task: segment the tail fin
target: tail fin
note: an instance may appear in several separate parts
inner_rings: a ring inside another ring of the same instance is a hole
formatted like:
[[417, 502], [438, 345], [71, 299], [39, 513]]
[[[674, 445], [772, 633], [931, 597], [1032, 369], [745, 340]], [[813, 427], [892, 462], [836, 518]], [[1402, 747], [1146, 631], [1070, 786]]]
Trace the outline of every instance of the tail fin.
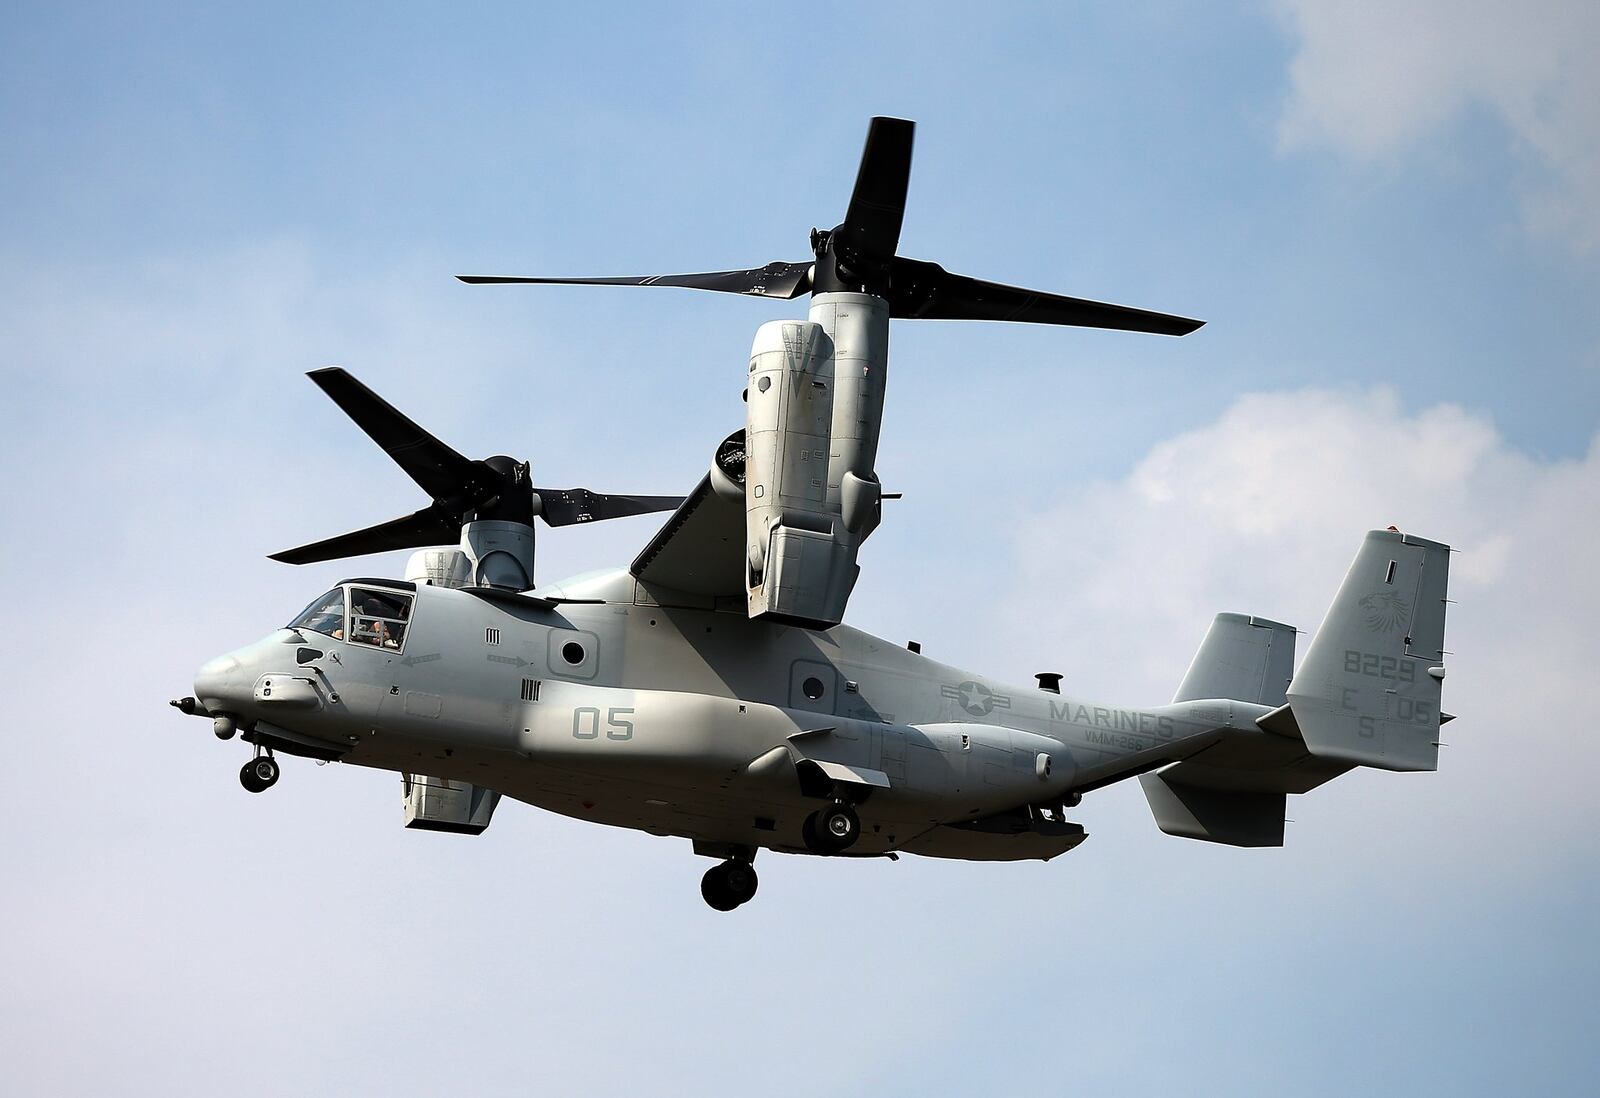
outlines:
[[1287, 692], [1287, 705], [1259, 722], [1270, 731], [1289, 731], [1290, 720], [1313, 756], [1394, 771], [1429, 771], [1437, 769], [1445, 608], [1449, 558], [1448, 546], [1392, 531], [1370, 531]]
[[1284, 691], [1282, 683], [1292, 665], [1294, 634], [1288, 626], [1237, 615], [1218, 615], [1174, 701], [1226, 698], [1279, 706], [1255, 722], [1269, 735], [1238, 733], [1140, 780], [1159, 827], [1169, 834], [1238, 846], [1281, 846], [1287, 795], [1304, 793], [1358, 765], [1398, 771], [1437, 769], [1441, 687], [1448, 546], [1391, 531], [1369, 532], [1304, 660]]
[[1294, 670], [1295, 628], [1258, 617], [1227, 613], [1217, 615], [1173, 699], [1173, 703], [1206, 699], [1233, 699], [1276, 707], [1286, 703], [1286, 690]]

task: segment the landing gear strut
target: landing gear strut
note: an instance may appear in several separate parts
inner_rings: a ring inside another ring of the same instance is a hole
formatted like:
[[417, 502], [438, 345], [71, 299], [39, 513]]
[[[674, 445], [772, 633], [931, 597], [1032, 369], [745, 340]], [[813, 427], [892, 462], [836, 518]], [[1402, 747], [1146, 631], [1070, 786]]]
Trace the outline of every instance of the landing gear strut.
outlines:
[[261, 793], [276, 783], [280, 775], [280, 769], [274, 758], [269, 754], [259, 754], [244, 765], [239, 774], [241, 785], [250, 793]]
[[861, 826], [859, 818], [849, 803], [841, 798], [835, 798], [827, 808], [813, 813], [805, 819], [802, 829], [802, 837], [808, 849], [817, 854], [838, 854], [852, 846], [860, 836]]
[[752, 864], [746, 860], [735, 857], [714, 866], [704, 874], [701, 886], [702, 895], [708, 905], [719, 911], [730, 911], [747, 902], [755, 895], [758, 885], [758, 879]]

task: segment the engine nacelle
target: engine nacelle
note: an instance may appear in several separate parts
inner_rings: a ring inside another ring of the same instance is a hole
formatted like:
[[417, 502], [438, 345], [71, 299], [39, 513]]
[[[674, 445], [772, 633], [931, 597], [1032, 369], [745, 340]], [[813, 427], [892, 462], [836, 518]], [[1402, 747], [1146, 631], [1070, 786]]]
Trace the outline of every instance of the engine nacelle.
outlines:
[[709, 478], [713, 489], [717, 495], [731, 503], [743, 505], [745, 500], [746, 450], [746, 433], [743, 428], [732, 434], [720, 444], [714, 456], [709, 473]]
[[860, 544], [879, 524], [881, 492], [873, 467], [880, 428], [889, 313], [883, 301], [865, 294], [835, 293], [814, 296], [810, 321], [774, 321], [759, 328], [752, 349], [748, 379], [745, 477], [747, 609], [751, 617], [772, 615], [824, 626], [839, 623], [859, 572], [855, 559]]

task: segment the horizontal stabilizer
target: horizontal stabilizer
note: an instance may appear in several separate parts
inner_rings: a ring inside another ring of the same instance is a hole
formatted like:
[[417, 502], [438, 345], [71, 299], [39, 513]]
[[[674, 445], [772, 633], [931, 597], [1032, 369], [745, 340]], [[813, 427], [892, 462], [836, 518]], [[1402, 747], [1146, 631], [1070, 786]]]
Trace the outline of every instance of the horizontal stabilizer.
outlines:
[[1275, 847], [1283, 845], [1286, 797], [1284, 793], [1223, 791], [1201, 788], [1170, 780], [1165, 771], [1140, 775], [1139, 779], [1159, 828], [1167, 834], [1240, 847]]
[[1229, 699], [1279, 707], [1286, 701], [1286, 690], [1293, 673], [1295, 628], [1260, 617], [1226, 613], [1217, 615], [1173, 699], [1174, 703], [1206, 699]]

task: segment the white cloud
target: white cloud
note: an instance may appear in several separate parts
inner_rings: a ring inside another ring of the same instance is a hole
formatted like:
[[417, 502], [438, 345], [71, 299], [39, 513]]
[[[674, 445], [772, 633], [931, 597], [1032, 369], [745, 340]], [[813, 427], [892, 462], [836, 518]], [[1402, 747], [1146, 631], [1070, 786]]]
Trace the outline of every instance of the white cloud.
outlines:
[[1474, 109], [1485, 110], [1506, 127], [1529, 168], [1523, 186], [1524, 215], [1530, 229], [1586, 249], [1600, 243], [1600, 67], [1593, 63], [1594, 44], [1600, 40], [1600, 5], [1566, 0], [1535, 0], [1514, 6], [1486, 0], [1354, 0], [1337, 3], [1314, 0], [1280, 0], [1279, 8], [1300, 44], [1290, 66], [1291, 93], [1279, 128], [1284, 148], [1327, 145], [1362, 158], [1378, 158], [1408, 149], [1431, 132]]
[[[1008, 609], [1004, 635], [1029, 637], [1058, 657], [1075, 692], [1133, 702], [1168, 697], [1215, 611], [1250, 612], [1315, 630], [1366, 529], [1392, 525], [1454, 546], [1446, 646], [1453, 652], [1444, 704], [1461, 718], [1447, 729], [1440, 774], [1421, 779], [1345, 778], [1395, 812], [1383, 824], [1428, 829], [1448, 819], [1454, 835], [1443, 847], [1465, 867], [1501, 847], [1530, 862], [1596, 846], [1591, 827], [1577, 825], [1593, 801], [1589, 776], [1600, 761], [1600, 742], [1583, 732], [1599, 654], [1593, 624], [1600, 616], [1591, 547], [1600, 536], [1600, 435], [1582, 460], [1542, 463], [1508, 446], [1488, 420], [1447, 404], [1410, 413], [1388, 389], [1361, 392], [1310, 391], [1242, 396], [1216, 422], [1158, 445], [1122, 480], [1088, 486], [1023, 530], [1022, 586]], [[1370, 818], [1336, 820], [1313, 800], [1333, 795], [1331, 786], [1301, 802], [1325, 826], [1382, 837]], [[1055, 605], [1073, 608], [1041, 621], [1038, 607], [1045, 591]]]

